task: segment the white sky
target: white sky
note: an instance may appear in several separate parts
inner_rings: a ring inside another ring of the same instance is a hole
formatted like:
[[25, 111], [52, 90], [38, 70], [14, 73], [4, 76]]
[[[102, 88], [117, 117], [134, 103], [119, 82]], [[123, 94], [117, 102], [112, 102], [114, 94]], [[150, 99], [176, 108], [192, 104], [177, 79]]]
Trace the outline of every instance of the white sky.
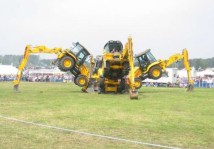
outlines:
[[131, 35], [133, 39], [135, 53], [151, 48], [156, 58], [166, 58], [175, 53], [181, 52], [183, 48], [187, 48], [189, 51], [190, 58], [209, 58], [214, 57], [214, 0], [0, 0], [0, 55], [11, 54], [23, 54], [25, 46], [29, 44], [34, 46], [39, 45], [45, 45], [51, 48], [56, 47], [69, 48], [73, 42], [79, 41], [84, 46], [94, 55], [102, 54], [103, 47], [108, 40], [119, 40], [124, 44], [127, 40], [128, 36]]

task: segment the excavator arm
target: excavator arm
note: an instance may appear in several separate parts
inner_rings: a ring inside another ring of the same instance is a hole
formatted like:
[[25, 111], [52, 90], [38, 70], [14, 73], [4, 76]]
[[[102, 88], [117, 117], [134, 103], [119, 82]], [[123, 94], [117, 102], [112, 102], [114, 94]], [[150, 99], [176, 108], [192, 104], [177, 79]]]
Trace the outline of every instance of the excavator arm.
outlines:
[[170, 59], [161, 62], [160, 65], [164, 68], [165, 68], [176, 62], [180, 60], [183, 60], [183, 63], [185, 68], [187, 72], [187, 76], [188, 82], [187, 91], [192, 91], [193, 89], [194, 81], [192, 79], [191, 69], [189, 61], [188, 52], [188, 50], [187, 49], [183, 49], [182, 53], [180, 54], [175, 54], [170, 57], [168, 58]]
[[[156, 80], [160, 78], [162, 76], [162, 72], [166, 70], [165, 69], [174, 63], [180, 60], [182, 60], [185, 68], [187, 70], [188, 86], [187, 91], [192, 91], [194, 82], [192, 79], [191, 70], [189, 62], [188, 53], [187, 49], [183, 49], [182, 53], [175, 54], [171, 56], [166, 60], [156, 60], [149, 50], [147, 50], [141, 53], [136, 56], [136, 61], [137, 59], [140, 65], [139, 67], [135, 67], [134, 73], [136, 81], [137, 87], [137, 89], [141, 87], [142, 85], [142, 80], [148, 78]], [[149, 60], [150, 59], [152, 60]]]
[[30, 55], [34, 53], [47, 53], [59, 55], [57, 56], [59, 57], [64, 54], [63, 53], [61, 48], [56, 48], [50, 49], [45, 46], [37, 46], [32, 48], [30, 45], [27, 45], [25, 49], [24, 55], [22, 60], [18, 68], [17, 77], [16, 75], [16, 80], [13, 81], [14, 87], [15, 90], [18, 91], [18, 88], [22, 77], [23, 71], [25, 67], [26, 66]]
[[129, 36], [128, 41], [125, 46], [125, 49], [123, 51], [123, 57], [127, 57], [129, 61], [129, 67], [130, 69], [128, 77], [129, 86], [130, 90], [129, 88], [130, 99], [138, 99], [138, 90], [136, 89], [135, 78], [134, 64], [133, 47], [132, 38], [130, 37]]

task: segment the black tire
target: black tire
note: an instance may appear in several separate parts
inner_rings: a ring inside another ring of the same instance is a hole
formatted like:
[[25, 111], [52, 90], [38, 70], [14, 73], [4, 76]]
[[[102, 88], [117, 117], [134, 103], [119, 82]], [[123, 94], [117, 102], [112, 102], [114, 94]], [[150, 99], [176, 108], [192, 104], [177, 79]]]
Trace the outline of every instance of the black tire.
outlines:
[[126, 90], [126, 86], [125, 79], [122, 79], [119, 85], [118, 86], [118, 92], [120, 93], [124, 93]]
[[130, 62], [124, 62], [123, 65], [123, 72], [122, 70], [123, 76], [125, 76], [129, 74], [129, 72], [130, 68], [129, 63]]
[[81, 87], [83, 87], [87, 85], [88, 81], [87, 77], [83, 75], [81, 75], [77, 76], [77, 77], [74, 82], [75, 82], [75, 84]]
[[122, 73], [123, 76], [127, 76], [129, 74], [129, 70], [123, 70]]
[[77, 86], [76, 80], [78, 76], [75, 76], [73, 81]]
[[104, 68], [103, 76], [105, 77], [109, 77], [109, 70], [105, 69]]
[[105, 83], [104, 85], [105, 79], [104, 78], [100, 78], [99, 80], [98, 87], [98, 91], [99, 89], [98, 93], [104, 93], [105, 91]]
[[162, 70], [160, 66], [156, 65], [152, 67], [149, 71], [149, 78], [152, 79], [156, 80], [160, 78], [161, 78], [162, 74]]
[[75, 62], [73, 58], [69, 56], [65, 55], [67, 56], [65, 56], [60, 59], [59, 59], [58, 63], [58, 67], [60, 70], [65, 72], [68, 71], [73, 70], [71, 69], [75, 66]]
[[105, 77], [109, 77], [110, 71], [110, 62], [108, 61], [106, 61], [106, 68], [104, 68], [103, 76]]
[[130, 65], [129, 67], [129, 62], [124, 62], [123, 65], [124, 69], [128, 70], [129, 71], [130, 67], [129, 69]]
[[143, 83], [142, 84], [142, 79], [138, 78], [135, 78], [135, 82], [137, 86], [136, 85], [136, 89], [140, 89], [142, 87]]

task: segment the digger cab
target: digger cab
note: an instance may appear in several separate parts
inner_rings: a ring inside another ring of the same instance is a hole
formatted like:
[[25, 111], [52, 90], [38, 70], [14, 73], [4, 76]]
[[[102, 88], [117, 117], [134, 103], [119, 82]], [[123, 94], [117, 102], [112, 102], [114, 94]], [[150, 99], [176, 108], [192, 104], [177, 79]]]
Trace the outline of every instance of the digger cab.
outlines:
[[75, 76], [80, 74], [81, 73], [79, 67], [83, 65], [83, 64], [86, 60], [90, 54], [87, 49], [82, 46], [82, 45], [77, 42], [78, 43], [73, 43], [73, 45], [70, 49], [66, 49], [65, 52], [65, 53], [62, 57], [58, 58], [58, 67], [60, 70], [65, 72], [69, 71]]
[[151, 50], [149, 49], [140, 53], [135, 56], [135, 65], [140, 67], [141, 69], [145, 71], [146, 69], [147, 71], [147, 67], [154, 62], [158, 61], [156, 59], [151, 52]]
[[69, 52], [71, 52], [76, 58], [76, 64], [80, 66], [81, 65], [82, 65], [90, 54], [86, 48], [82, 46], [78, 41], [77, 43], [73, 43], [73, 47], [70, 48]]
[[137, 64], [137, 66], [139, 66], [142, 72], [142, 74], [141, 79], [143, 80], [147, 78], [155, 80], [159, 79], [162, 75], [163, 71], [163, 69], [161, 65], [160, 66], [161, 61], [157, 61], [153, 55], [150, 51], [150, 49], [147, 50], [135, 56], [135, 60]]
[[112, 41], [109, 41], [105, 44], [104, 49], [106, 53], [110, 53], [119, 52], [121, 53], [123, 49], [123, 46], [121, 42], [120, 41], [116, 41], [110, 40]]

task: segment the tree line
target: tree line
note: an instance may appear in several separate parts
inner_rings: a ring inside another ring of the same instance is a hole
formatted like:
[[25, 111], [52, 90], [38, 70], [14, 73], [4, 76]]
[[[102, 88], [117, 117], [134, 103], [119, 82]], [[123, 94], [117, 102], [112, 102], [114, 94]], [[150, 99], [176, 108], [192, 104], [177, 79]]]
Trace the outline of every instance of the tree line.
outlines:
[[[195, 70], [210, 68], [214, 68], [214, 57], [212, 58], [202, 59], [200, 58], [190, 59], [190, 63], [191, 67], [195, 67], [197, 69]], [[41, 59], [39, 55], [30, 55], [29, 59], [28, 60], [27, 67], [37, 67], [35, 66], [42, 67], [50, 67], [52, 62], [55, 60], [53, 59]], [[18, 67], [23, 57], [24, 56], [18, 55], [7, 55], [1, 56], [0, 54], [0, 64], [7, 65], [12, 65], [16, 67]], [[175, 67], [179, 69], [185, 68], [184, 67], [182, 60], [171, 65], [170, 67]]]
[[[195, 67], [196, 70], [203, 70], [207, 68], [214, 68], [214, 57], [212, 58], [203, 59], [199, 58], [191, 59], [189, 60], [190, 64], [191, 67]], [[184, 67], [183, 61], [181, 61], [183, 60], [179, 61], [171, 65], [170, 67], [175, 67], [179, 69], [183, 69]]]
[[[30, 56], [27, 63], [27, 67], [37, 67], [35, 66], [42, 67], [46, 67], [51, 66], [51, 62], [54, 60], [48, 59], [41, 59], [39, 55], [30, 55]], [[0, 56], [0, 64], [7, 65], [12, 65], [16, 67], [18, 67], [21, 62], [21, 61], [23, 57], [24, 56], [18, 55], [3, 55], [5, 56]]]

